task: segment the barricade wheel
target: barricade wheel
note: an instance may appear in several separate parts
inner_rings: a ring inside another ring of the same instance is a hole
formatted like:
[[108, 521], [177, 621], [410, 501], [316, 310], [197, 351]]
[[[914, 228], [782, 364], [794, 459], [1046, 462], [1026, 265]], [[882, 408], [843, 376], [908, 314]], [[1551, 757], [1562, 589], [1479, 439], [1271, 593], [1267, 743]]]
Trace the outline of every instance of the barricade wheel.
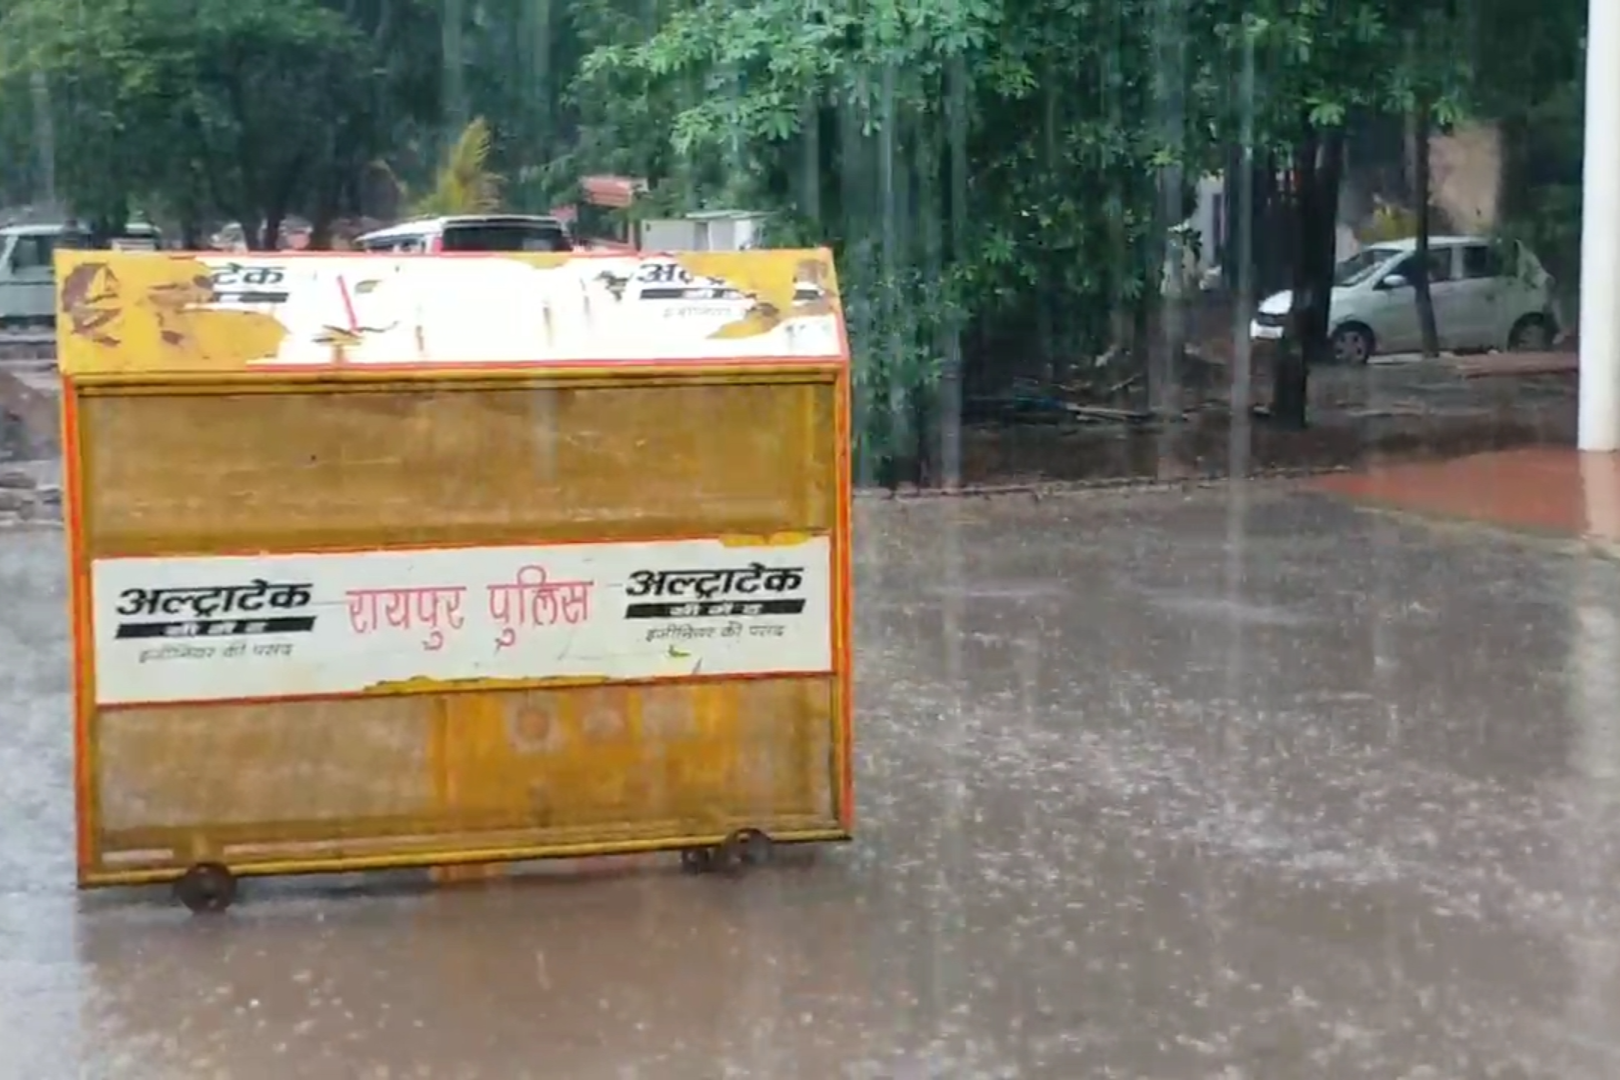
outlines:
[[727, 841], [727, 845], [735, 854], [735, 861], [748, 866], [761, 866], [770, 863], [773, 853], [773, 843], [767, 834], [761, 830], [750, 828], [743, 828], [732, 834]]
[[226, 866], [215, 863], [202, 863], [191, 866], [175, 884], [176, 897], [193, 913], [215, 913], [224, 911], [231, 906], [237, 896], [237, 879]]
[[682, 868], [691, 873], [703, 873], [708, 872], [715, 868], [716, 862], [715, 853], [716, 849], [709, 847], [683, 848], [680, 853]]

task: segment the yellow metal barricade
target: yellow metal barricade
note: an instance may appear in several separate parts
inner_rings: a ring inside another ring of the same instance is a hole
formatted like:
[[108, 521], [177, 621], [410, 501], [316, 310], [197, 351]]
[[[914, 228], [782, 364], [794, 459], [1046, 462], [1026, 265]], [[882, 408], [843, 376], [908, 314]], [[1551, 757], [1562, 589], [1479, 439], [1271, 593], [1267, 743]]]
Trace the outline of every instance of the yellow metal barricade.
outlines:
[[793, 841], [848, 839], [851, 827], [848, 349], [830, 256], [824, 250], [660, 256], [250, 256], [61, 252], [56, 269], [75, 660], [79, 883], [89, 886], [178, 880], [193, 907], [225, 906], [240, 875], [487, 863], [551, 856], [680, 849], [695, 863]]

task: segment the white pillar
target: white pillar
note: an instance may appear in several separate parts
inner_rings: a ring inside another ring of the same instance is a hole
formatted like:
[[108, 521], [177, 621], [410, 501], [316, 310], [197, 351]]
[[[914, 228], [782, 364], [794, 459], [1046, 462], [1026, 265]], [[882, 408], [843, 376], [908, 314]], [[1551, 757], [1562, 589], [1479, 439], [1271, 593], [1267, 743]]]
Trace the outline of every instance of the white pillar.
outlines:
[[1589, 0], [1586, 60], [1582, 243], [1580, 305], [1579, 448], [1588, 451], [1620, 451], [1620, 3], [1615, 0]]

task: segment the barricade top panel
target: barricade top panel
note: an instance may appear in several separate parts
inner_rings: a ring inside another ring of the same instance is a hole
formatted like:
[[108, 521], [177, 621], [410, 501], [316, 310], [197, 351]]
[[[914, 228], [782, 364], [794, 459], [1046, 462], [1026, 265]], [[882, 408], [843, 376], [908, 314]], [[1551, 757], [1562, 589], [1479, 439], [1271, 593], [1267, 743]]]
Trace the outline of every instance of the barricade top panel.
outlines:
[[468, 367], [570, 365], [836, 363], [847, 361], [840, 303], [831, 254], [824, 250], [767, 250], [742, 252], [615, 255], [532, 253], [425, 256], [357, 254], [226, 254], [63, 251], [56, 255], [59, 366], [65, 375], [166, 375], [370, 369], [464, 369]]

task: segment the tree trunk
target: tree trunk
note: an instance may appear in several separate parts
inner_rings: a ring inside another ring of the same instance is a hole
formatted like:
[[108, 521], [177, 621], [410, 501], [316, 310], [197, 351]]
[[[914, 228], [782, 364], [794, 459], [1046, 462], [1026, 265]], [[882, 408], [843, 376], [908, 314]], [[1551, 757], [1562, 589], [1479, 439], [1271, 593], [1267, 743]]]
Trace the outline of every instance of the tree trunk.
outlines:
[[1185, 7], [1174, 0], [1157, 0], [1154, 17], [1155, 37], [1160, 46], [1153, 93], [1162, 118], [1162, 145], [1171, 149], [1171, 163], [1160, 169], [1157, 178], [1160, 215], [1154, 230], [1153, 260], [1148, 269], [1157, 278], [1162, 338], [1151, 346], [1148, 379], [1149, 410], [1162, 419], [1182, 417], [1183, 395], [1180, 376], [1186, 365], [1187, 315], [1184, 247], [1186, 240], [1180, 228], [1185, 216], [1184, 161], [1186, 134], [1185, 73], [1187, 69]]
[[34, 143], [38, 159], [38, 185], [32, 201], [41, 201], [55, 211], [57, 198], [56, 155], [56, 137], [50, 85], [43, 71], [33, 71], [30, 76], [30, 90], [34, 116]]
[[321, 207], [316, 210], [311, 221], [308, 249], [314, 251], [328, 251], [333, 249], [335, 220], [337, 216], [335, 210], [328, 207]]
[[1298, 220], [1291, 194], [1278, 186], [1279, 167], [1274, 155], [1267, 154], [1256, 164], [1253, 172], [1255, 239], [1253, 257], [1255, 261], [1253, 281], [1259, 296], [1265, 296], [1289, 285], [1288, 269], [1295, 247], [1294, 238], [1298, 232]]
[[336, 220], [342, 216], [345, 205], [353, 205], [357, 200], [354, 186], [365, 171], [363, 162], [349, 161], [340, 151], [335, 127], [322, 156], [322, 165], [312, 170], [314, 196], [310, 224], [309, 249], [319, 251], [333, 249]]
[[1244, 166], [1241, 145], [1233, 142], [1222, 147], [1222, 176], [1226, 178], [1220, 211], [1219, 239], [1213, 251], [1206, 252], [1209, 265], [1220, 270], [1222, 287], [1229, 290], [1235, 289], [1237, 277], [1237, 265], [1231, 249], [1239, 218], [1238, 207], [1239, 175]]
[[1314, 180], [1313, 218], [1308, 221], [1307, 235], [1310, 239], [1311, 334], [1305, 339], [1305, 356], [1308, 366], [1329, 363], [1332, 357], [1328, 335], [1333, 274], [1336, 258], [1339, 199], [1343, 176], [1345, 138], [1343, 128], [1334, 128], [1323, 134]]
[[256, 229], [257, 243], [249, 245], [252, 250], [273, 252], [279, 250], [281, 229], [286, 213], [285, 209], [274, 208], [266, 213], [261, 232]]
[[1310, 128], [1296, 148], [1292, 170], [1294, 234], [1291, 280], [1292, 295], [1287, 329], [1278, 349], [1273, 369], [1271, 416], [1279, 425], [1302, 429], [1306, 423], [1308, 387], [1308, 340], [1313, 331], [1311, 267], [1314, 263], [1316, 220], [1316, 160], [1320, 140], [1315, 130]]
[[1429, 269], [1431, 221], [1431, 187], [1429, 141], [1431, 127], [1430, 110], [1427, 101], [1421, 101], [1417, 107], [1412, 134], [1413, 169], [1417, 223], [1414, 293], [1421, 338], [1422, 354], [1429, 359], [1439, 357], [1439, 336], [1432, 296]]
[[1337, 205], [1342, 173], [1344, 138], [1342, 129], [1319, 130], [1307, 125], [1294, 154], [1296, 241], [1292, 272], [1292, 299], [1288, 331], [1273, 370], [1272, 418], [1281, 426], [1302, 429], [1305, 425], [1309, 367], [1329, 359], [1328, 327], [1336, 241]]
[[[968, 243], [968, 102], [969, 88], [966, 62], [959, 53], [947, 60], [943, 116], [946, 126], [943, 158], [948, 159], [943, 197], [949, 227], [944, 235], [947, 265], [954, 269], [965, 260]], [[963, 375], [962, 352], [963, 321], [956, 305], [947, 305], [947, 318], [941, 329], [941, 349], [944, 360], [940, 382], [940, 406], [944, 422], [941, 426], [940, 460], [942, 483], [952, 488], [961, 484], [962, 462], [961, 422], [963, 407]]]
[[467, 96], [464, 39], [466, 12], [466, 0], [443, 0], [440, 11], [442, 68], [441, 99], [444, 127], [442, 136], [444, 148], [453, 147], [471, 119]]

